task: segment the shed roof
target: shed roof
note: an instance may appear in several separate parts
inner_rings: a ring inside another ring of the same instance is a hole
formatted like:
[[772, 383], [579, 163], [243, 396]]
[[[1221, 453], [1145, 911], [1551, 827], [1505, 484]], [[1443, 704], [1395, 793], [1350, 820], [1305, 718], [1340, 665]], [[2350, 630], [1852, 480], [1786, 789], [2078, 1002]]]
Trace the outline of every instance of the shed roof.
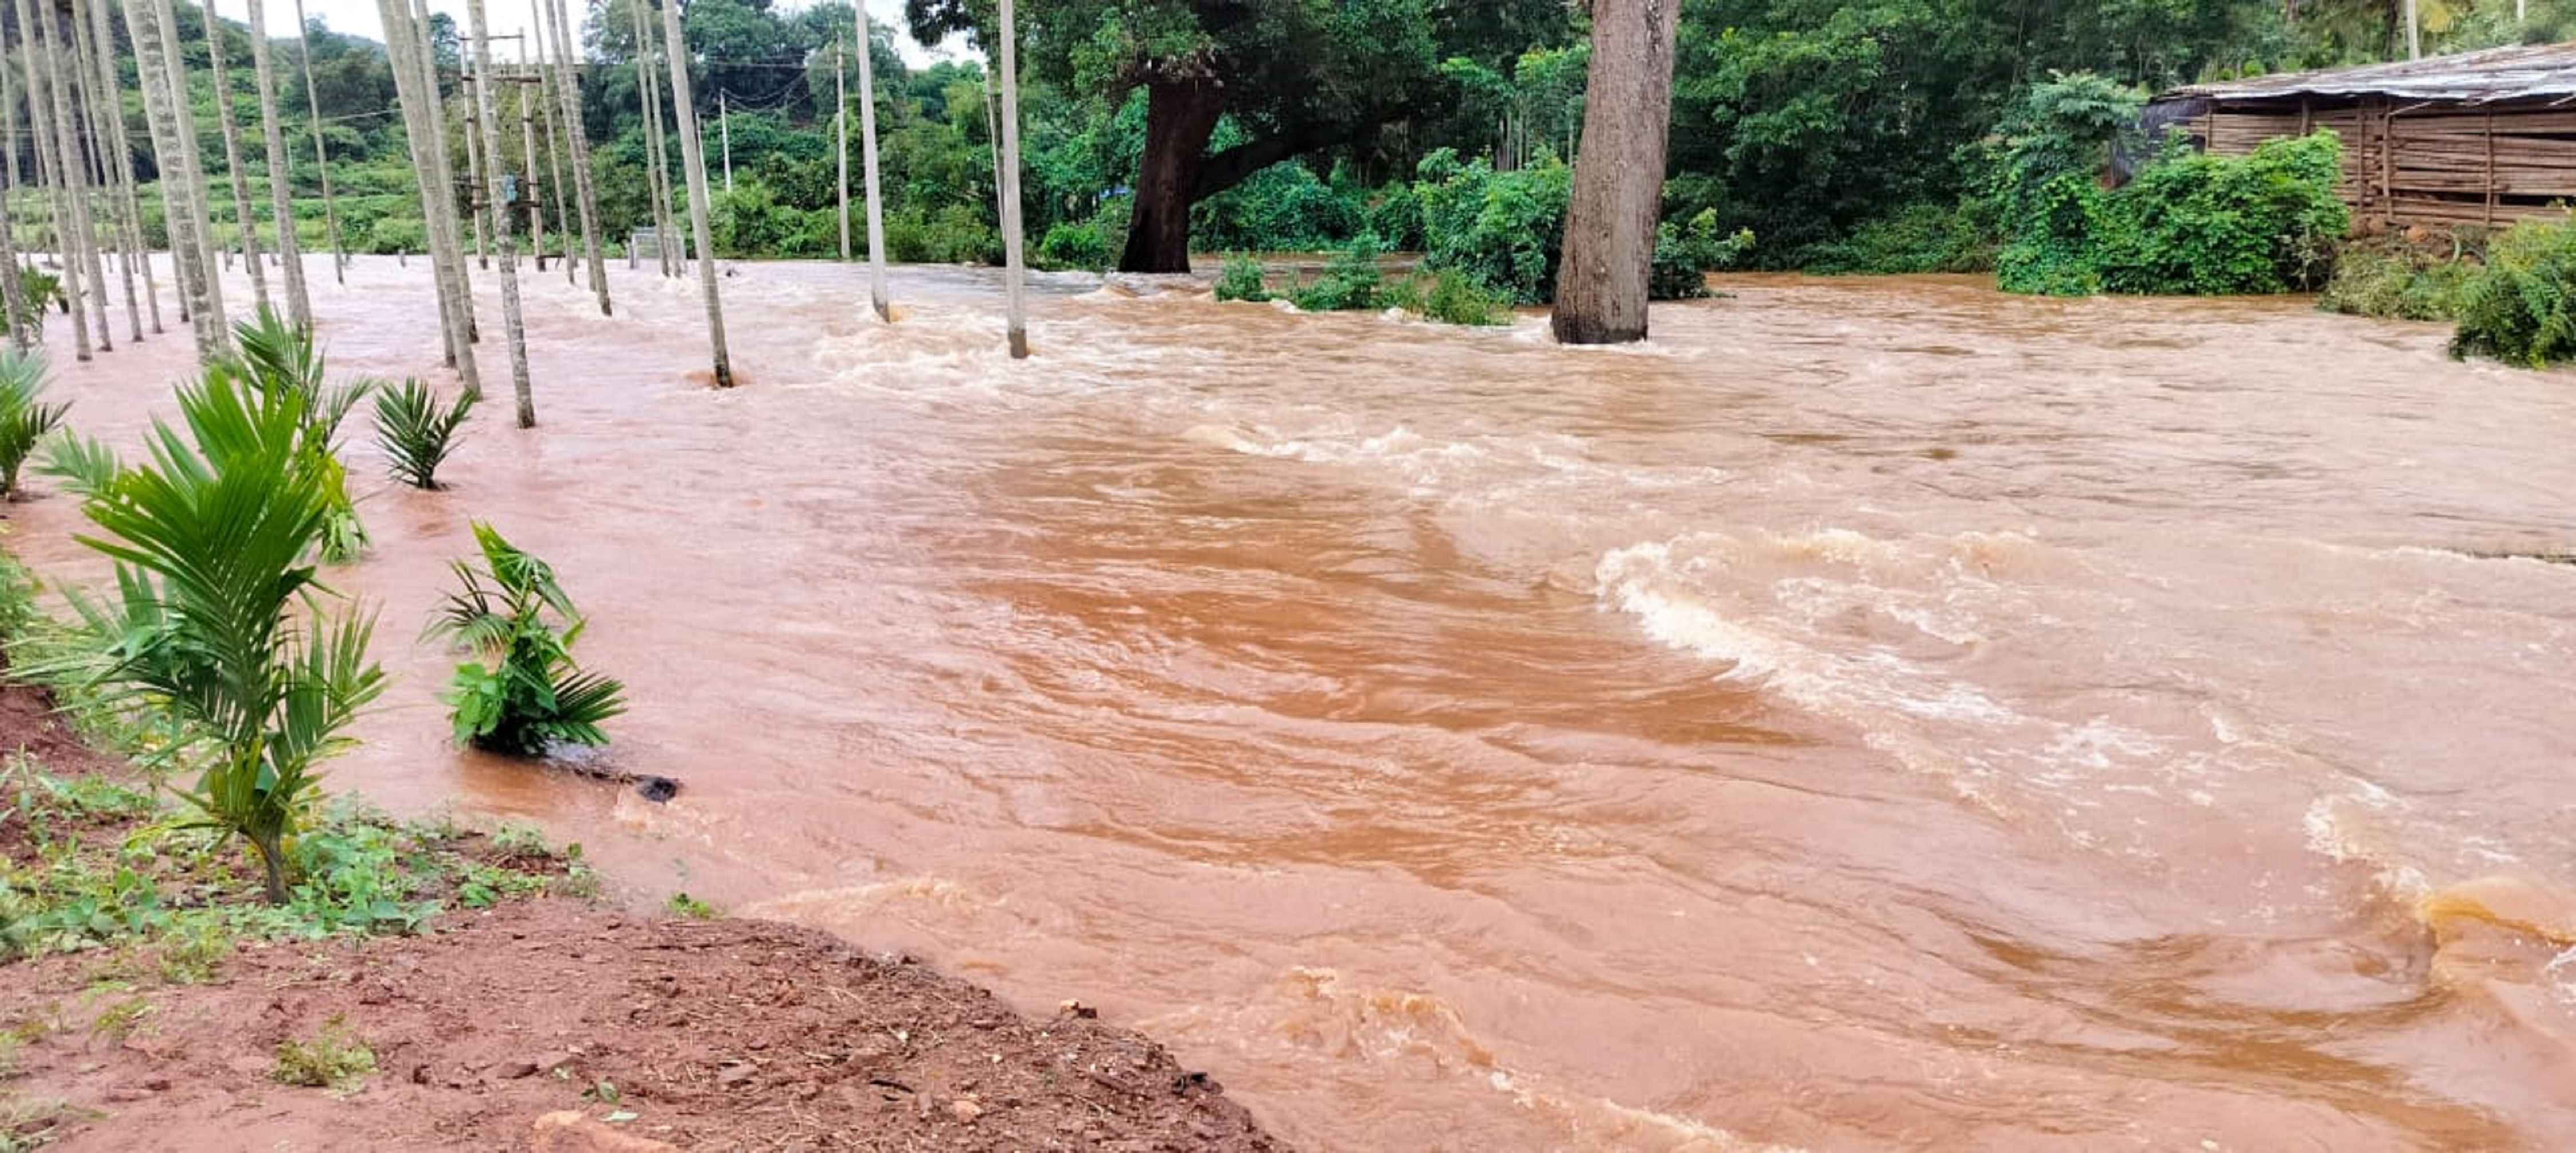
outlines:
[[2507, 47], [2415, 60], [2259, 77], [2238, 81], [2183, 86], [2160, 95], [2157, 100], [2198, 98], [2222, 101], [2252, 101], [2305, 95], [2334, 96], [2382, 95], [2402, 99], [2458, 101], [2480, 103], [2521, 99], [2576, 96], [2576, 42], [2548, 45]]

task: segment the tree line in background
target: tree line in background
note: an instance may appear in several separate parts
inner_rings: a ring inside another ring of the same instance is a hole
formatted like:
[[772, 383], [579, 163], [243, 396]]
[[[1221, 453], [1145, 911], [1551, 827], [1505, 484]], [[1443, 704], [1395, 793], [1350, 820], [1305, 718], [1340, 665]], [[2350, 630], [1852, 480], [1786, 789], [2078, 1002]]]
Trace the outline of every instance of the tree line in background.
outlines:
[[[1192, 251], [1419, 250], [1524, 304], [1544, 299], [1553, 284], [1554, 236], [1530, 225], [1561, 213], [1568, 162], [1579, 149], [1589, 31], [1583, 11], [1556, 0], [1361, 0], [1325, 5], [1229, 0], [1050, 0], [1023, 21], [1024, 216], [1040, 264], [1153, 271], [1185, 268]], [[2055, 73], [2088, 73], [2133, 90], [2205, 78], [2387, 58], [2404, 52], [2401, 0], [1684, 0], [1676, 55], [1664, 216], [1675, 236], [1758, 237], [1745, 257], [1763, 266], [1838, 271], [1938, 271], [1989, 268], [2006, 242], [1999, 180], [2010, 116]], [[785, 12], [763, 0], [690, 0], [684, 11], [695, 103], [721, 184], [714, 198], [714, 244], [720, 255], [825, 257], [838, 252], [835, 80], [857, 96], [852, 7], [837, 1]], [[890, 257], [901, 261], [994, 262], [1000, 259], [991, 78], [973, 59], [906, 67], [882, 24], [871, 42]], [[384, 48], [315, 22], [307, 28], [310, 56], [290, 38], [272, 46], [282, 71], [313, 83], [282, 83], [298, 229], [308, 249], [326, 244], [311, 125], [328, 143], [342, 236], [356, 252], [421, 251], [427, 243]], [[653, 224], [646, 167], [653, 159], [636, 85], [633, 0], [590, 0], [582, 43], [581, 98], [606, 233]], [[2543, 3], [2517, 26], [2511, 0], [2418, 0], [2429, 52], [2555, 37], [2567, 16]], [[222, 158], [201, 8], [176, 6], [207, 165]], [[957, 32], [988, 42], [991, 10], [965, 0], [911, 0], [908, 22], [926, 42]], [[32, 184], [35, 167], [20, 93], [9, 93], [10, 178]], [[431, 18], [441, 85], [458, 84], [463, 49], [452, 21]], [[127, 88], [124, 118], [144, 180], [158, 175], [139, 99]], [[257, 125], [248, 68], [229, 73], [233, 116]], [[218, 233], [238, 233], [229, 181], [210, 181]], [[247, 33], [226, 19], [227, 58], [250, 59]], [[151, 242], [165, 242], [158, 198], [143, 198]], [[134, 54], [119, 30], [115, 53], [131, 84]], [[268, 177], [255, 164], [243, 182], [262, 200]], [[677, 164], [678, 142], [663, 134], [663, 164]], [[463, 151], [461, 114], [444, 125]]]

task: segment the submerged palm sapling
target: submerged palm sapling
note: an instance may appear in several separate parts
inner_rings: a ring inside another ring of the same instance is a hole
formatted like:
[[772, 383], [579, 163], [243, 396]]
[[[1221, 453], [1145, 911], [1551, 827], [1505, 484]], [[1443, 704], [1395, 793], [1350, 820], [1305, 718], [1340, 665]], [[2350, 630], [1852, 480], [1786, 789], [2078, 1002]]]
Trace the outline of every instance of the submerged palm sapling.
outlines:
[[35, 451], [40, 441], [59, 424], [70, 406], [69, 402], [47, 403], [43, 398], [47, 365], [40, 353], [0, 350], [0, 498], [13, 497], [18, 494], [18, 478], [22, 466]]
[[485, 563], [479, 569], [464, 559], [451, 564], [463, 588], [452, 594], [429, 631], [477, 658], [459, 665], [447, 696], [457, 741], [488, 751], [517, 756], [542, 756], [554, 743], [596, 745], [608, 742], [600, 724], [626, 711], [621, 682], [580, 670], [569, 651], [586, 626], [546, 562], [514, 547], [487, 523], [472, 526]]
[[455, 435], [479, 399], [479, 393], [461, 392], [453, 404], [442, 408], [434, 391], [416, 379], [406, 379], [401, 385], [380, 390], [374, 399], [375, 423], [379, 444], [387, 454], [389, 471], [395, 480], [419, 489], [434, 490], [443, 487], [436, 478], [436, 471], [453, 449]]

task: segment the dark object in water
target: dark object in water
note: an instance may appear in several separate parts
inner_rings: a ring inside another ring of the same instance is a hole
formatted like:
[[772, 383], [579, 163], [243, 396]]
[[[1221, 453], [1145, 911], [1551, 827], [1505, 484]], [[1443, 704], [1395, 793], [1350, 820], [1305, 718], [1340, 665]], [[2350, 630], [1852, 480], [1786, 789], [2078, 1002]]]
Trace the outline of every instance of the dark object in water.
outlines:
[[636, 792], [646, 800], [658, 803], [665, 803], [675, 797], [680, 787], [679, 781], [667, 777], [647, 775], [633, 777]]

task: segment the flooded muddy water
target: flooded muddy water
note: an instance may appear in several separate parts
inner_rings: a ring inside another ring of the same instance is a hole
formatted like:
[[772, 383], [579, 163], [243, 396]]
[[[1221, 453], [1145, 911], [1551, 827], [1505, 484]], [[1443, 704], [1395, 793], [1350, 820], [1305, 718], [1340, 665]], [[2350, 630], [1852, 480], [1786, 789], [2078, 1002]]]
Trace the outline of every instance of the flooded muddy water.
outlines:
[[[1965, 280], [1732, 280], [1725, 299], [1657, 307], [1647, 347], [1560, 350], [1536, 317], [1487, 331], [1216, 303], [1173, 286], [1041, 277], [1028, 362], [1006, 360], [993, 279], [964, 270], [897, 270], [898, 323], [874, 323], [859, 268], [746, 264], [723, 283], [742, 389], [708, 391], [695, 284], [618, 271], [613, 320], [552, 273], [530, 288], [538, 431], [486, 407], [440, 494], [367, 484], [375, 553], [330, 580], [383, 603], [379, 649], [398, 681], [333, 779], [392, 808], [533, 816], [657, 900], [672, 889], [922, 956], [1042, 1012], [1076, 997], [1163, 1039], [1307, 1149], [2366, 1150], [2576, 1148], [2575, 566], [2480, 555], [2576, 548], [2576, 378], [2446, 361], [2439, 329], [2320, 316], [2298, 301], [2015, 300]], [[444, 654], [414, 640], [479, 517], [552, 562], [593, 621], [584, 656], [631, 685], [611, 761], [686, 782], [671, 805], [446, 747]], [[438, 343], [426, 266], [370, 261], [313, 295], [337, 367], [422, 373]], [[77, 425], [131, 445], [188, 356], [180, 333], [58, 372]], [[86, 576], [68, 498], [17, 505], [9, 544], [50, 573]], [[486, 379], [508, 387], [491, 284]]]

